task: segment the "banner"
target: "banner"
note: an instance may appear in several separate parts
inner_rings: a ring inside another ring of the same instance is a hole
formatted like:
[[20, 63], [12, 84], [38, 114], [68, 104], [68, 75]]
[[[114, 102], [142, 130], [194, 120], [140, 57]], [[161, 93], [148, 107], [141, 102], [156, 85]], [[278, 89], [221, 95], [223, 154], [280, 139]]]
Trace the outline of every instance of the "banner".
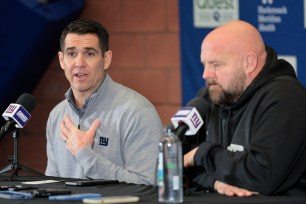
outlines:
[[200, 61], [200, 50], [201, 44], [206, 34], [215, 28], [227, 22], [240, 19], [248, 22], [257, 28], [260, 32], [266, 44], [275, 49], [279, 57], [288, 61], [293, 65], [297, 74], [298, 78], [305, 87], [306, 83], [306, 11], [305, 0], [297, 0], [293, 1], [283, 0], [253, 0], [251, 1], [245, 0], [179, 0], [180, 35], [181, 53], [182, 98], [183, 105], [193, 98], [201, 87], [205, 86], [205, 82], [202, 77], [203, 73], [203, 66]]

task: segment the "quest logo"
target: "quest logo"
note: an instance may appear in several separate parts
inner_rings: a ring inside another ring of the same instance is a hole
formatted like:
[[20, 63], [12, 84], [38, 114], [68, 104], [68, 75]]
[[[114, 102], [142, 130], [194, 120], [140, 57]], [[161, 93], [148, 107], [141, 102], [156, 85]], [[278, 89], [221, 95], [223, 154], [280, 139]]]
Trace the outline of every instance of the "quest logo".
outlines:
[[239, 19], [239, 5], [238, 0], [193, 0], [193, 5], [194, 27], [201, 28], [214, 28], [222, 25], [230, 21]]

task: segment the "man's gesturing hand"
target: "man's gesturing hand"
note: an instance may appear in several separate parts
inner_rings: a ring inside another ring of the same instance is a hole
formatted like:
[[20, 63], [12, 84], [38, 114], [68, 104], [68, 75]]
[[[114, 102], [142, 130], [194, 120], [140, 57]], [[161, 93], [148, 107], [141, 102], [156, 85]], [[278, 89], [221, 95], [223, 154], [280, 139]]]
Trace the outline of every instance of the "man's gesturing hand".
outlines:
[[100, 125], [100, 120], [98, 119], [95, 120], [87, 131], [82, 131], [78, 129], [67, 115], [66, 116], [65, 114], [64, 119], [61, 123], [61, 135], [62, 139], [66, 142], [66, 148], [74, 155], [75, 155], [86, 146], [88, 145], [92, 145], [96, 131]]

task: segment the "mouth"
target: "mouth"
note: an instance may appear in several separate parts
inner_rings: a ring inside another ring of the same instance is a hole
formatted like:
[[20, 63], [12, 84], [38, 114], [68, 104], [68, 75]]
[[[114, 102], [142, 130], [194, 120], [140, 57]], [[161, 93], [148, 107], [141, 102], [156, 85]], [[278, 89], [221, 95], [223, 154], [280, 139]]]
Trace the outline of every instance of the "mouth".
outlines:
[[211, 80], [207, 80], [206, 85], [209, 87], [214, 86], [218, 86], [218, 83], [214, 82], [216, 81]]
[[207, 84], [206, 84], [210, 92], [212, 92], [213, 90], [213, 92], [220, 89], [221, 88], [219, 84], [215, 81], [213, 80], [207, 81]]
[[83, 73], [78, 73], [74, 74], [75, 77], [79, 79], [83, 79], [86, 78], [87, 74]]

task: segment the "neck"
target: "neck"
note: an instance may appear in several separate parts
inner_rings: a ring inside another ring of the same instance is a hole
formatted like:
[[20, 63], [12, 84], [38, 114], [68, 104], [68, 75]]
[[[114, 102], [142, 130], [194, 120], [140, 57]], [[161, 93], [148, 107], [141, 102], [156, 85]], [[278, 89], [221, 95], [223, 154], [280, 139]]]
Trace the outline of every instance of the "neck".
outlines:
[[100, 82], [95, 88], [94, 91], [90, 92], [85, 92], [87, 91], [81, 92], [77, 92], [75, 93], [73, 92], [75, 103], [76, 106], [81, 109], [84, 105], [87, 98], [91, 96], [91, 95], [97, 91], [97, 90], [101, 85], [106, 77], [106, 75], [104, 75], [104, 76]]

